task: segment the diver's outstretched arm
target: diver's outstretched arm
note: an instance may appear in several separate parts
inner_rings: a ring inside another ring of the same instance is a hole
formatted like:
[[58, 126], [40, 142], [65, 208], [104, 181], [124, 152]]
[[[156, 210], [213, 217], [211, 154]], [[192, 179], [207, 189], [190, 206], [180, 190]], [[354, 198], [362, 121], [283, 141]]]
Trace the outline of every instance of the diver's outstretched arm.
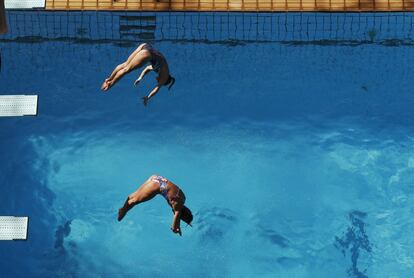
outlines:
[[181, 212], [176, 211], [175, 213], [174, 211], [173, 223], [171, 229], [174, 233], [178, 233], [181, 237], [182, 235], [182, 233], [180, 227], [180, 216]]
[[180, 227], [180, 219], [182, 207], [182, 204], [176, 203], [175, 202], [172, 206], [174, 214], [173, 219], [171, 230], [175, 233], [178, 233], [181, 237], [182, 235]]
[[153, 96], [157, 94], [161, 87], [160, 85], [157, 85], [150, 93], [148, 96], [148, 99], [152, 98]]
[[146, 67], [141, 73], [137, 80], [135, 80], [134, 85], [136, 86], [144, 77], [147, 73], [153, 70], [153, 69], [152, 65], [150, 65]]
[[146, 106], [150, 98], [151, 98], [156, 94], [157, 94], [161, 87], [160, 85], [157, 85], [150, 93], [148, 96], [143, 97], [143, 101], [145, 106]]

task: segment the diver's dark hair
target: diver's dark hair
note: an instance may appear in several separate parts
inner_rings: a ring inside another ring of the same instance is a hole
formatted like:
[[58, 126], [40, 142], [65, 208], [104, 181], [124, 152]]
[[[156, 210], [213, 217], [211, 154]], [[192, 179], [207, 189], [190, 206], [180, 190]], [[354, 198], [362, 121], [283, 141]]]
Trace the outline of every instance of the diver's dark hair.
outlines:
[[191, 222], [193, 221], [193, 216], [191, 210], [185, 206], [184, 205], [181, 211], [180, 219], [185, 222], [189, 225], [191, 226]]
[[175, 82], [175, 78], [170, 75], [169, 76], [167, 82], [166, 81], [165, 85], [171, 84], [168, 86], [168, 90], [170, 90], [172, 86], [173, 86]]

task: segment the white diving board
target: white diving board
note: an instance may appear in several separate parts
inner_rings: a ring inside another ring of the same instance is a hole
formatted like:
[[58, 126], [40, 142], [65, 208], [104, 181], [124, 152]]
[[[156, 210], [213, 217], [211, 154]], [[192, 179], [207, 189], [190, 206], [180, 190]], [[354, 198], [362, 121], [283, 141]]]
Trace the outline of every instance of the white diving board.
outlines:
[[17, 116], [37, 116], [38, 95], [0, 95], [0, 117]]
[[5, 8], [8, 9], [23, 9], [40, 8], [44, 8], [45, 6], [45, 0], [5, 0]]
[[4, 216], [0, 216], [0, 240], [27, 240], [28, 221], [28, 217], [24, 217]]

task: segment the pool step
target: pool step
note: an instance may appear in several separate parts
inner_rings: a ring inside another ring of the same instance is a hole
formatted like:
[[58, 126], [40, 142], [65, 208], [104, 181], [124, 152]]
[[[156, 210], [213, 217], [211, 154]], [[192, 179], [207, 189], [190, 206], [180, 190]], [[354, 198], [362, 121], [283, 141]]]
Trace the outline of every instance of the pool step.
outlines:
[[129, 39], [136, 40], [134, 39], [143, 40], [151, 40], [155, 39], [156, 21], [156, 16], [151, 16], [129, 15], [123, 15], [119, 17], [120, 21], [120, 26], [119, 28], [121, 39]]
[[120, 21], [138, 21], [153, 22], [155, 25], [156, 17], [157, 16], [139, 16], [125, 15], [121, 15], [120, 17]]

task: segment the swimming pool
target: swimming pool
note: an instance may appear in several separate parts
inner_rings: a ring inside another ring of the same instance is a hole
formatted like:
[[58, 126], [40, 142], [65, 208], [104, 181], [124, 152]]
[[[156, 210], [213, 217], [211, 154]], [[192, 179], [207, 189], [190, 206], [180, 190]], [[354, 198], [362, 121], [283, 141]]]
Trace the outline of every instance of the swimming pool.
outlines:
[[[277, 14], [207, 13], [203, 14], [163, 13], [79, 13], [10, 11], [10, 34], [1, 37], [2, 69], [0, 76], [0, 94], [34, 93], [39, 95], [39, 115], [33, 118], [0, 118], [1, 188], [0, 215], [28, 215], [30, 219], [28, 242], [0, 242], [0, 267], [7, 277], [254, 277], [412, 277], [414, 271], [413, 240], [411, 236], [414, 193], [412, 189], [414, 164], [412, 95], [414, 74], [411, 67], [414, 56], [411, 13], [387, 14]], [[171, 92], [164, 89], [145, 108], [139, 99], [153, 87], [154, 75], [148, 76], [138, 88], [133, 87], [135, 73], [125, 77], [106, 94], [98, 90], [102, 81], [143, 39], [148, 39], [166, 55], [176, 82]], [[160, 173], [180, 185], [195, 216], [193, 228], [183, 226], [183, 237], [179, 238], [170, 231], [171, 214], [163, 199], [159, 197], [132, 210], [121, 224], [116, 221], [116, 213], [127, 195], [152, 173]], [[146, 28], [131, 28], [135, 21]]]

